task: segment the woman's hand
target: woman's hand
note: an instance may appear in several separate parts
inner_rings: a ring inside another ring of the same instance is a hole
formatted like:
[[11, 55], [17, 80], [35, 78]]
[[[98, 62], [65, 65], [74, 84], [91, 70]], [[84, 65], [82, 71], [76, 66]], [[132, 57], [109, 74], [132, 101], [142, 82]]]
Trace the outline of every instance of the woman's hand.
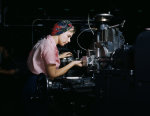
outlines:
[[79, 61], [73, 61], [71, 62], [75, 65], [73, 66], [77, 66], [82, 67], [83, 66], [82, 61], [78, 60]]
[[72, 53], [70, 52], [65, 52], [59, 55], [60, 60], [62, 58], [73, 56], [72, 55]]
[[65, 74], [66, 72], [74, 66], [77, 66], [82, 67], [82, 61], [73, 61], [71, 62], [65, 66], [61, 68], [57, 69], [56, 66], [56, 64], [48, 64], [46, 68], [47, 70], [48, 76], [53, 80], [55, 78]]

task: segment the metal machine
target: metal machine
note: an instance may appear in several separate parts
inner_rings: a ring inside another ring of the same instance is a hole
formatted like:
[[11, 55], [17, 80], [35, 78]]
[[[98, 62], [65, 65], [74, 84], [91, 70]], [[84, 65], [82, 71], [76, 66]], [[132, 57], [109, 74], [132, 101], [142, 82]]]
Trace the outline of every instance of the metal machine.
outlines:
[[95, 27], [91, 28], [89, 25], [91, 31], [93, 32], [93, 35], [97, 35], [95, 37], [94, 43], [92, 43], [92, 47], [86, 50], [87, 54], [87, 55], [82, 57], [83, 65], [87, 67], [88, 71], [93, 71], [94, 73], [98, 73], [102, 70], [108, 69], [106, 70], [114, 70], [112, 69], [116, 68], [114, 62], [116, 63], [118, 61], [115, 61], [118, 54], [119, 53], [115, 51], [119, 51], [124, 52], [128, 50], [130, 46], [127, 44], [125, 44], [125, 39], [120, 29], [121, 28], [124, 26], [125, 20], [120, 24], [117, 24], [112, 26], [108, 25], [110, 19], [114, 16], [109, 13], [104, 13], [102, 14], [98, 14], [94, 17], [94, 21]]

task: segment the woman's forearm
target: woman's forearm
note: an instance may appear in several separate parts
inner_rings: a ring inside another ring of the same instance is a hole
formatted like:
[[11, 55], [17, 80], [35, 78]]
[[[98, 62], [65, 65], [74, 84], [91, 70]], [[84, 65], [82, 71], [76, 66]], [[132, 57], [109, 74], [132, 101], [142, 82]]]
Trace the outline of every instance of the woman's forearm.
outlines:
[[60, 76], [64, 75], [68, 70], [72, 68], [75, 64], [74, 62], [70, 62], [70, 63], [63, 67], [58, 69], [56, 69], [56, 65], [49, 65], [47, 69], [48, 74], [51, 79], [53, 79]]
[[72, 61], [71, 63], [70, 63], [65, 66], [61, 68], [56, 70], [56, 77], [63, 75], [70, 69], [75, 65]]

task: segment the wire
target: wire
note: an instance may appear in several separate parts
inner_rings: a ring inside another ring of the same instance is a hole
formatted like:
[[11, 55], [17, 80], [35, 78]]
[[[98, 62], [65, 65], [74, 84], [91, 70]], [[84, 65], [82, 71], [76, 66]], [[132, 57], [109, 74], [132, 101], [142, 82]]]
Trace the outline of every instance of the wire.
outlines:
[[91, 28], [90, 26], [89, 17], [89, 13], [88, 16], [88, 24], [89, 28], [88, 29], [84, 29], [83, 32], [82, 30], [80, 34], [79, 32], [79, 35], [77, 37], [77, 43], [81, 49], [86, 50], [84, 51], [88, 51], [80, 45], [78, 40], [79, 36], [84, 32], [88, 30], [91, 30], [92, 34], [94, 35], [94, 34], [93, 30], [97, 30], [97, 28]]
[[96, 30], [96, 28], [88, 28], [86, 29], [85, 29], [79, 33], [79, 35], [77, 37], [77, 43], [81, 49], [84, 49], [82, 50], [88, 51], [80, 45], [78, 39], [80, 35], [84, 32], [88, 30]]
[[91, 31], [94, 36], [94, 33], [91, 27], [90, 26], [89, 17], [89, 13], [88, 16], [88, 24], [89, 28]]

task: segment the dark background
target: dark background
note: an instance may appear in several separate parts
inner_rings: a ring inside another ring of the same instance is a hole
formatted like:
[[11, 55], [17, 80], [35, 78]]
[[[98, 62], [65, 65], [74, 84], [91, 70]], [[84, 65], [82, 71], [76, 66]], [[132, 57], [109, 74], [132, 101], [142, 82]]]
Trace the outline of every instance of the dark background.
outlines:
[[[148, 2], [144, 1], [138, 1], [134, 2], [128, 1], [113, 0], [109, 0], [79, 1], [46, 1], [26, 0], [0, 0], [1, 4], [0, 8], [0, 12], [1, 20], [0, 18], [1, 30], [1, 41], [6, 44], [7, 47], [11, 48], [11, 50], [15, 54], [19, 56], [25, 55], [25, 57], [31, 48], [33, 41], [35, 41], [44, 34], [46, 34], [51, 31], [49, 31], [52, 21], [56, 21], [60, 19], [69, 19], [78, 26], [80, 27], [84, 26], [87, 22], [88, 16], [89, 14], [90, 19], [94, 19], [92, 18], [97, 14], [110, 12], [114, 16], [113, 20], [112, 25], [120, 23], [124, 20], [126, 20], [124, 27], [120, 30], [122, 31], [124, 36], [125, 36], [126, 43], [133, 44], [134, 44], [137, 34], [142, 31], [145, 26], [149, 27], [149, 6]], [[41, 26], [36, 26], [39, 24], [44, 24]], [[40, 19], [43, 21], [41, 22], [36, 19]], [[85, 43], [86, 45], [86, 40]]]
[[[5, 78], [0, 75], [1, 82], [0, 86], [1, 96], [0, 98], [1, 112], [4, 113], [2, 116], [10, 115], [11, 114], [21, 116], [21, 106], [20, 97], [25, 78], [27, 77], [26, 72], [27, 69], [26, 64], [26, 60], [30, 50], [31, 50], [33, 43], [35, 42], [43, 36], [49, 33], [53, 23], [60, 19], [68, 19], [72, 21], [72, 23], [78, 28], [76, 35], [73, 36], [72, 43], [68, 44], [68, 46], [64, 46], [73, 49], [80, 49], [76, 42], [76, 38], [79, 33], [81, 28], [86, 28], [87, 24], [88, 14], [91, 20], [97, 14], [110, 12], [114, 17], [111, 22], [110, 25], [120, 24], [124, 19], [126, 21], [123, 28], [119, 29], [123, 32], [122, 33], [125, 38], [125, 42], [130, 45], [134, 45], [138, 34], [143, 31], [145, 27], [150, 27], [150, 22], [149, 13], [150, 9], [148, 1], [142, 0], [135, 1], [119, 0], [93, 0], [85, 1], [79, 0], [81, 1], [72, 0], [74, 1], [55, 0], [51, 0], [47, 1], [43, 0], [0, 0], [0, 44], [4, 45], [8, 50], [15, 62], [16, 67], [19, 69], [19, 74]], [[132, 81], [125, 80], [121, 78], [111, 78], [111, 85], [110, 96], [108, 96], [110, 101], [114, 102], [119, 101], [116, 99], [120, 98], [122, 103], [127, 97], [129, 91], [131, 96], [134, 98], [131, 94], [133, 94], [134, 94], [135, 90], [132, 78], [130, 78]], [[83, 41], [83, 44], [88, 46], [89, 42], [89, 36]], [[100, 82], [103, 86], [105, 80], [103, 80]], [[130, 106], [130, 110], [133, 110], [131, 104], [127, 104]], [[126, 107], [123, 103], [124, 108], [123, 111], [125, 111]], [[114, 105], [110, 106], [110, 110]], [[107, 102], [106, 105], [106, 110], [107, 112]]]

